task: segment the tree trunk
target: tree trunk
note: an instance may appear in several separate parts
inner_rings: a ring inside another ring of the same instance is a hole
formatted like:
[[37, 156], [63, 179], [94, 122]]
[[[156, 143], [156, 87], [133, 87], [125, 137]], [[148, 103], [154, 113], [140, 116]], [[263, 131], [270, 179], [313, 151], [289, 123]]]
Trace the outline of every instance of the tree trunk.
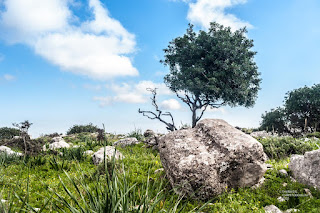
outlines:
[[197, 120], [196, 121], [197, 117], [196, 115], [196, 111], [195, 107], [192, 111], [192, 128], [194, 128], [196, 126]]

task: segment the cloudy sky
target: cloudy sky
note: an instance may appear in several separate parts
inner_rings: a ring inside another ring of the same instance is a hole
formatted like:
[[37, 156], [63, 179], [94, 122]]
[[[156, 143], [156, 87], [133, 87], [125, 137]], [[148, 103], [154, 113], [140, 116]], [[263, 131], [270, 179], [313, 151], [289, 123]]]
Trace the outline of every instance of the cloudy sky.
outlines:
[[248, 37], [254, 40], [254, 50], [258, 52], [255, 59], [263, 80], [257, 101], [253, 108], [238, 107], [234, 108], [226, 107], [216, 110], [209, 110], [204, 117], [224, 119], [233, 125], [244, 127], [258, 127], [261, 120], [261, 114], [270, 109], [281, 105], [286, 92], [305, 85], [309, 86], [320, 82], [320, 8], [320, 1], [314, 0], [151, 0], [0, 0], [0, 126], [12, 126], [13, 122], [28, 120], [34, 124], [30, 130], [32, 136], [55, 132], [65, 133], [72, 124], [86, 124], [90, 122], [99, 126], [104, 123], [108, 132], [126, 133], [136, 129], [145, 129], [150, 128], [161, 132], [165, 132], [165, 126], [159, 122], [147, 119], [137, 112], [139, 108], [148, 110], [152, 109], [146, 87], [158, 87], [158, 101], [161, 108], [172, 112], [178, 126], [191, 122], [190, 113], [185, 105], [177, 100], [163, 83], [163, 77], [169, 70], [158, 62], [163, 58], [163, 50], [172, 39], [185, 33], [188, 23], [193, 23], [197, 29], [207, 29], [210, 22], [215, 21], [235, 30], [246, 26], [249, 30]]

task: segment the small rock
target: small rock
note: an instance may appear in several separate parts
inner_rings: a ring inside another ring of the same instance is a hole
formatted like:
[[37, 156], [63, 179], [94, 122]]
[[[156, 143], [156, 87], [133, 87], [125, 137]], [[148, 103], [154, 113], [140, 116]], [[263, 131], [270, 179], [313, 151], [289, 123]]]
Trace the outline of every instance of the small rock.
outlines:
[[121, 139], [117, 141], [112, 145], [117, 146], [119, 146], [123, 147], [131, 145], [134, 145], [139, 143], [137, 139], [134, 137], [131, 137], [127, 138]]
[[280, 171], [279, 169], [279, 173], [281, 177], [288, 177], [288, 174], [286, 170], [285, 169], [281, 169]]
[[274, 167], [270, 164], [266, 164], [267, 168], [268, 169], [272, 169]]
[[307, 188], [304, 189], [304, 190], [309, 197], [312, 198], [313, 198], [311, 191]]
[[24, 154], [17, 152], [16, 152], [12, 150], [10, 150], [12, 149], [6, 146], [0, 146], [0, 153], [3, 152], [7, 154], [8, 155], [16, 155], [21, 156]]
[[274, 205], [267, 205], [269, 206], [265, 206], [264, 209], [266, 213], [282, 213], [282, 212], [279, 208]]
[[276, 199], [280, 202], [285, 202], [286, 200], [282, 197], [281, 196]]
[[92, 155], [94, 152], [92, 150], [88, 150], [83, 153], [86, 155]]
[[284, 188], [285, 187], [287, 186], [287, 183], [284, 183], [282, 184]]
[[111, 159], [114, 155], [115, 159], [116, 160], [122, 158], [124, 158], [122, 154], [118, 150], [117, 151], [115, 147], [111, 146], [106, 146], [101, 148], [96, 152], [93, 154], [92, 159], [94, 164], [96, 165], [102, 163], [104, 160], [104, 156], [105, 154], [105, 159]]
[[7, 200], [1, 199], [1, 202], [4, 203], [9, 202]]
[[297, 209], [288, 209], [283, 212], [285, 213], [289, 213], [296, 212], [300, 211]]
[[296, 182], [296, 180], [292, 177], [290, 175], [290, 179], [292, 182]]
[[155, 135], [156, 134], [152, 131], [154, 130], [147, 129], [144, 133], [144, 137], [150, 137]]

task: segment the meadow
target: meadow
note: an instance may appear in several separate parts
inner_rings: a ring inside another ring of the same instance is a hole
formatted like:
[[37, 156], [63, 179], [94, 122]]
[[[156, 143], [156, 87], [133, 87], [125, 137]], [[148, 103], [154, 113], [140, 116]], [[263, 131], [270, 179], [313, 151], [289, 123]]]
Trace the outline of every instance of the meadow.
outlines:
[[[226, 193], [207, 201], [201, 201], [176, 195], [163, 171], [158, 151], [149, 148], [142, 142], [136, 145], [116, 148], [126, 157], [121, 160], [109, 160], [97, 166], [92, 163], [92, 156], [83, 154], [86, 149], [96, 151], [104, 145], [111, 145], [122, 136], [108, 134], [106, 140], [100, 142], [89, 133], [80, 133], [63, 139], [67, 142], [71, 142], [75, 148], [64, 149], [57, 151], [40, 152], [29, 156], [19, 156], [0, 154], [0, 212], [128, 212], [264, 212], [264, 207], [268, 205], [275, 205], [282, 210], [296, 209], [300, 212], [320, 212], [320, 191], [297, 182], [290, 178], [290, 173], [288, 169], [289, 157], [293, 154], [302, 154], [307, 151], [318, 149], [320, 145], [318, 138], [301, 138], [283, 137], [257, 138], [263, 145], [269, 159], [267, 163], [273, 166], [264, 175], [265, 180], [261, 187], [255, 188], [226, 189]], [[136, 136], [140, 141], [144, 138], [138, 131], [126, 136]], [[289, 176], [284, 176], [279, 173], [280, 168], [288, 171]], [[288, 191], [293, 192], [299, 196], [284, 197]], [[41, 140], [44, 144], [49, 142], [50, 138], [46, 137]], [[21, 151], [18, 146], [12, 148], [16, 151]], [[278, 199], [283, 196], [284, 200]]]

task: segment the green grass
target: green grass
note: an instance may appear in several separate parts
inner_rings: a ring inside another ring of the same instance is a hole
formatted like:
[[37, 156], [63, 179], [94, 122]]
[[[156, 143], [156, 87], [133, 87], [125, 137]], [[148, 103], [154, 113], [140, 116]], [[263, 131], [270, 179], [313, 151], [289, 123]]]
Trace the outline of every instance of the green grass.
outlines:
[[[92, 157], [82, 155], [84, 150], [89, 148], [95, 151], [102, 146], [92, 138], [88, 138], [83, 134], [79, 137], [66, 139], [75, 144], [81, 147], [64, 151], [64, 157], [50, 152], [29, 158], [0, 156], [0, 199], [8, 200], [2, 205], [0, 202], [0, 212], [17, 212], [21, 209], [28, 212], [35, 212], [35, 208], [39, 208], [44, 212], [170, 212], [264, 212], [263, 206], [274, 204], [282, 210], [296, 208], [303, 212], [320, 212], [320, 192], [310, 187], [294, 182], [290, 178], [280, 176], [277, 170], [288, 169], [289, 158], [284, 155], [279, 158], [272, 159], [267, 162], [273, 165], [273, 169], [266, 171], [264, 184], [258, 189], [245, 188], [239, 189], [226, 189], [225, 193], [207, 202], [184, 198], [175, 194], [163, 172], [154, 173], [156, 170], [162, 168], [159, 153], [140, 144], [123, 148], [117, 148], [126, 156], [122, 161], [109, 162], [105, 165], [96, 166], [92, 164]], [[290, 197], [286, 202], [280, 202], [276, 199], [283, 195], [285, 190], [294, 190], [299, 194], [305, 195], [305, 187], [311, 191], [313, 198], [303, 196], [299, 197]], [[118, 137], [108, 138], [108, 143], [112, 144]]]

